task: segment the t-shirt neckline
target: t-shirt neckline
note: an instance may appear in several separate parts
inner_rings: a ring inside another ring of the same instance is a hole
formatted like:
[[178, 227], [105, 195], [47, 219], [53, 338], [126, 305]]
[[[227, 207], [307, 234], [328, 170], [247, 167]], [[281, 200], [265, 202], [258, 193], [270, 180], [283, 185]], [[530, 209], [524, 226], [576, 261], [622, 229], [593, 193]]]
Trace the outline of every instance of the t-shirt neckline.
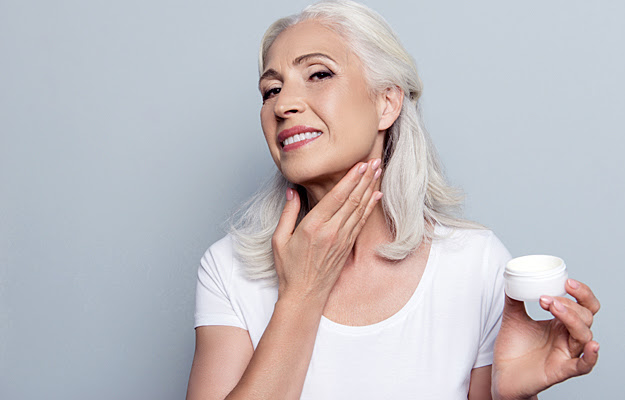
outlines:
[[440, 225], [436, 225], [433, 239], [431, 244], [427, 262], [422, 276], [415, 290], [409, 299], [399, 311], [387, 318], [374, 324], [355, 326], [341, 324], [333, 321], [322, 315], [320, 323], [320, 329], [328, 330], [340, 333], [355, 334], [367, 334], [381, 329], [403, 319], [421, 300], [423, 296], [423, 292], [429, 287], [433, 276], [438, 256], [438, 240], [436, 239], [439, 235]]

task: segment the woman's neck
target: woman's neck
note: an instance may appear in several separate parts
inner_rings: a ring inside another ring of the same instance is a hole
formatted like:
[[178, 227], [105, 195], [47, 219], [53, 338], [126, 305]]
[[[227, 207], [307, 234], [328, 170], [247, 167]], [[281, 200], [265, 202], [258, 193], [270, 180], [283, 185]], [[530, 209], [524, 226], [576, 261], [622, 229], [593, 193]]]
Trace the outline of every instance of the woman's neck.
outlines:
[[[374, 208], [356, 239], [350, 255], [348, 259], [348, 263], [356, 263], [365, 258], [376, 257], [375, 251], [379, 245], [392, 242], [393, 239], [391, 230], [387, 223], [382, 206], [381, 201]], [[331, 181], [325, 181], [325, 184], [306, 185], [305, 189], [307, 194], [308, 203], [312, 209], [322, 198], [333, 189], [336, 183]], [[374, 190], [380, 190], [380, 182], [378, 181]], [[341, 176], [336, 181], [340, 180]]]
[[311, 208], [315, 206], [323, 197], [332, 190], [341, 179], [345, 176], [346, 172], [345, 173], [337, 174], [334, 176], [325, 177], [321, 181], [321, 179], [314, 182], [307, 182], [306, 184], [302, 185], [305, 189], [307, 194], [308, 202]]
[[353, 248], [348, 259], [348, 263], [360, 264], [363, 260], [379, 257], [376, 252], [377, 246], [392, 242], [393, 238], [391, 230], [388, 224], [382, 208], [382, 203], [378, 203], [371, 213], [362, 229], [356, 238]]

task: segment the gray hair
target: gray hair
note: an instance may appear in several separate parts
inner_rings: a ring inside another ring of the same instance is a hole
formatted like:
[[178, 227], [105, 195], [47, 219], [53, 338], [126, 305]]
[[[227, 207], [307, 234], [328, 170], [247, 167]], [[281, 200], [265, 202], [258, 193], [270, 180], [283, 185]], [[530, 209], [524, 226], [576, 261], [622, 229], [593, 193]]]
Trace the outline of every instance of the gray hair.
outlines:
[[[289, 27], [306, 20], [316, 20], [342, 36], [363, 65], [365, 78], [372, 93], [380, 93], [389, 88], [401, 88], [404, 93], [403, 105], [399, 117], [387, 131], [383, 157], [384, 172], [381, 180], [382, 206], [394, 239], [391, 243], [381, 245], [377, 250], [379, 255], [389, 260], [401, 260], [417, 249], [424, 239], [434, 239], [434, 224], [463, 228], [482, 228], [482, 226], [460, 218], [463, 195], [446, 182], [436, 151], [422, 122], [418, 100], [422, 92], [422, 85], [413, 59], [404, 49], [395, 33], [380, 15], [363, 5], [352, 1], [325, 1], [308, 6], [301, 13], [277, 20], [267, 30], [261, 42], [259, 61], [260, 74], [264, 71], [267, 52], [279, 34]], [[285, 203], [285, 191], [290, 186], [298, 190], [302, 203], [299, 219], [303, 218], [310, 209], [304, 187], [289, 183], [277, 170], [275, 176], [261, 188], [231, 219], [230, 233], [233, 237], [236, 255], [243, 263], [250, 279], [275, 278], [275, 270], [271, 240]]]

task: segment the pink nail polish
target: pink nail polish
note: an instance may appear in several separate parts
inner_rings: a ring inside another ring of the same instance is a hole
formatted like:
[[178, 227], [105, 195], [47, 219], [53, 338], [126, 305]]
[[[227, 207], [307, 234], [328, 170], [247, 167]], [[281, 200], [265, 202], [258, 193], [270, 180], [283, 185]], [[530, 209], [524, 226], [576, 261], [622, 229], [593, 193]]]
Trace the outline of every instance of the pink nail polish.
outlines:
[[367, 169], [368, 165], [367, 163], [363, 163], [359, 168], [358, 171], [360, 174], [364, 174]]
[[562, 303], [557, 300], [554, 300], [553, 304], [556, 310], [563, 313], [566, 312], [566, 309]]
[[379, 167], [381, 163], [381, 159], [377, 159], [373, 161], [372, 165], [372, 169], [375, 170]]
[[382, 170], [380, 169], [376, 170], [373, 180], [377, 180], [381, 175]]
[[551, 297], [545, 296], [541, 296], [540, 299], [540, 301], [544, 303], [544, 304], [548, 306], [549, 305], [553, 302], [553, 299]]
[[287, 201], [289, 201], [293, 199], [294, 197], [293, 189], [289, 188], [287, 188], [286, 193], [286, 197]]
[[574, 289], [578, 289], [580, 286], [579, 282], [576, 281], [572, 279], [568, 279], [568, 285]]
[[383, 193], [379, 192], [377, 192], [377, 195], [376, 193], [374, 198], [377, 202], [379, 200], [383, 197]]

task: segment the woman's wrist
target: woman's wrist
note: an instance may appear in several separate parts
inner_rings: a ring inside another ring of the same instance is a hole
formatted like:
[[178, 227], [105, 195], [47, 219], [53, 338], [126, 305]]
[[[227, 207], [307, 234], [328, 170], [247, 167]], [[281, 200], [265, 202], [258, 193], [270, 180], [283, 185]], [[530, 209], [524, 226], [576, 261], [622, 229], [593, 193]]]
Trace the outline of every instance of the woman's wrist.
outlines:
[[280, 309], [280, 310], [297, 315], [300, 317], [310, 316], [314, 319], [320, 319], [327, 301], [327, 296], [312, 294], [307, 294], [300, 292], [285, 292], [280, 292], [275, 307], [276, 310]]
[[538, 400], [538, 396], [534, 395], [529, 397], [525, 397], [511, 396], [512, 397], [504, 396], [500, 395], [493, 390], [491, 394], [492, 396], [492, 400]]

